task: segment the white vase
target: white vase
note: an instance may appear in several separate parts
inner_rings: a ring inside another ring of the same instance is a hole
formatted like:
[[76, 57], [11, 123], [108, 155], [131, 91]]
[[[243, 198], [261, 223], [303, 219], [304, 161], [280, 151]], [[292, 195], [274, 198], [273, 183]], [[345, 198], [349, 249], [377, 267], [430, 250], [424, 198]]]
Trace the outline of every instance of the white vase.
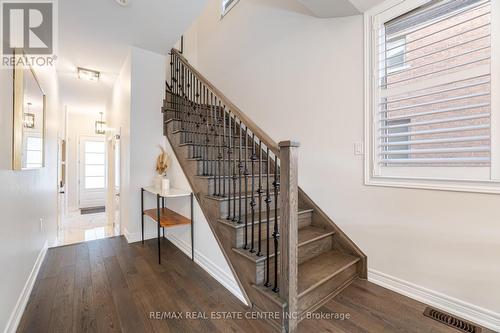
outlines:
[[154, 182], [153, 184], [154, 188], [160, 189], [161, 187], [162, 189], [162, 181], [163, 177], [160, 175], [156, 175], [154, 178], [153, 182]]
[[165, 178], [163, 178], [161, 182], [161, 187], [162, 191], [166, 191], [170, 189], [170, 183], [169, 179]]

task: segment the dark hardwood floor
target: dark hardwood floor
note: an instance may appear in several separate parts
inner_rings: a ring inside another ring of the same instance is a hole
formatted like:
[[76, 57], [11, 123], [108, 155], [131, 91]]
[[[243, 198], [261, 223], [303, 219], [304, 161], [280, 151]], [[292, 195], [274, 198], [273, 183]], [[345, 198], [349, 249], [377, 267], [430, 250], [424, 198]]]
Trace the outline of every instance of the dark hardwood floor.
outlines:
[[[251, 319], [251, 311], [208, 274], [170, 243], [164, 239], [164, 261], [161, 266], [157, 264], [155, 240], [147, 241], [144, 247], [138, 243], [129, 245], [123, 237], [116, 237], [50, 249], [43, 264], [17, 332], [137, 332], [273, 332], [262, 320]], [[357, 281], [316, 312], [316, 316], [331, 316], [323, 319], [304, 319], [299, 326], [299, 332], [344, 332], [348, 333], [363, 332], [410, 332], [457, 333], [457, 331], [422, 316], [425, 305], [365, 281]], [[179, 318], [150, 318], [156, 311], [160, 317], [168, 315]], [[342, 320], [337, 316], [348, 313], [351, 318]], [[212, 315], [226, 318], [213, 320]]]

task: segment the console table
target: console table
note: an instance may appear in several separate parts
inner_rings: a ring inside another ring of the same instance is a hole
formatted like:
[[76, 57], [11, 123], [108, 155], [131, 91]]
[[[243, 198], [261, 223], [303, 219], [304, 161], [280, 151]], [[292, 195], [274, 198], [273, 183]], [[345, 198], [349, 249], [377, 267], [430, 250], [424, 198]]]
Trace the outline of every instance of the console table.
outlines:
[[[194, 262], [194, 235], [193, 212], [193, 193], [188, 191], [172, 188], [163, 191], [162, 189], [150, 186], [152, 187], [145, 187], [141, 188], [141, 207], [142, 219], [141, 223], [142, 229], [142, 244], [144, 244], [144, 218], [147, 216], [157, 223], [158, 261], [161, 265], [161, 238], [160, 229], [163, 230], [163, 237], [165, 237], [165, 228], [173, 227], [177, 226], [191, 224], [191, 245], [192, 249], [191, 258]], [[181, 197], [190, 197], [191, 220], [165, 207], [165, 200], [168, 198], [178, 198]], [[157, 204], [157, 208], [144, 210], [144, 194], [145, 192], [156, 196]]]

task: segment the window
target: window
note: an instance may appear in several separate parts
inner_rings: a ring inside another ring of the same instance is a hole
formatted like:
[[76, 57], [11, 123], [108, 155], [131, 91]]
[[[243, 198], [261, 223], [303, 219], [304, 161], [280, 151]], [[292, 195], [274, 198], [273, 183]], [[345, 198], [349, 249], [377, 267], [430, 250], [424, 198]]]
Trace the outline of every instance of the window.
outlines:
[[221, 17], [224, 17], [236, 4], [240, 0], [222, 0], [222, 12]]
[[42, 155], [43, 147], [43, 139], [39, 136], [26, 136], [26, 168], [41, 168], [43, 164], [43, 153]]
[[387, 129], [384, 133], [392, 135], [398, 134], [401, 136], [390, 136], [384, 141], [388, 144], [387, 148], [384, 152], [384, 159], [404, 159], [409, 158], [409, 151], [410, 147], [409, 144], [404, 144], [404, 142], [408, 142], [411, 138], [406, 134], [409, 130], [410, 119], [406, 119], [394, 120], [385, 122]]
[[366, 54], [369, 72], [365, 75], [368, 86], [366, 100], [367, 124], [366, 146], [370, 148], [365, 162], [367, 184], [406, 186], [499, 192], [500, 144], [500, 127], [497, 120], [500, 115], [500, 110], [495, 105], [497, 90], [491, 88], [497, 78], [492, 73], [499, 74], [497, 62], [491, 53], [498, 51], [494, 46], [491, 25], [497, 14], [489, 0], [406, 0], [397, 5], [375, 13], [366, 13], [369, 39]]
[[85, 189], [101, 189], [105, 188], [105, 143], [102, 141], [85, 141], [85, 175], [84, 179], [85, 185]]
[[404, 70], [406, 66], [406, 37], [404, 36], [402, 37], [398, 37], [391, 40], [388, 40], [386, 44], [387, 48], [386, 61], [387, 74], [391, 74], [400, 70]]

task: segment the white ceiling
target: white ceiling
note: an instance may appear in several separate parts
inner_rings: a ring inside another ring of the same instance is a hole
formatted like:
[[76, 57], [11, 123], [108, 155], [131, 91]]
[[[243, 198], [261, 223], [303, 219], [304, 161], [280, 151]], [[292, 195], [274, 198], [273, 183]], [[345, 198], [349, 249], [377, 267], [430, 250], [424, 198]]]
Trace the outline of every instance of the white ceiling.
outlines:
[[[105, 105], [110, 95], [113, 83], [128, 53], [129, 46], [135, 46], [166, 55], [170, 49], [195, 18], [199, 15], [207, 0], [132, 0], [128, 7], [121, 6], [114, 0], [64, 0], [58, 2], [59, 18], [58, 72], [62, 103], [79, 109], [94, 108], [98, 105]], [[76, 67], [82, 67], [101, 71], [101, 80], [97, 83], [88, 82], [77, 79]]]
[[316, 16], [322, 18], [327, 18], [349, 16], [360, 14], [359, 10], [348, 0], [298, 0], [305, 6]]
[[[114, 0], [65, 0], [58, 2], [59, 18], [58, 72], [61, 102], [75, 110], [101, 110], [109, 100], [113, 84], [128, 53], [129, 46], [135, 46], [166, 55], [177, 40], [201, 12], [207, 0], [131, 0], [129, 6], [123, 7]], [[359, 14], [384, 0], [298, 0], [317, 17], [339, 17]], [[101, 78], [98, 84], [77, 79], [76, 67], [82, 67], [101, 71]]]
[[297, 0], [300, 2], [312, 12], [316, 16], [322, 18], [329, 18], [349, 16], [356, 15], [360, 14], [374, 6], [384, 1], [385, 0]]
[[[349, 0], [360, 12], [364, 12], [377, 5], [385, 1], [386, 0]], [[330, 0], [331, 1], [337, 1], [335, 0]], [[326, 0], [326, 1], [330, 1], [328, 0]]]

